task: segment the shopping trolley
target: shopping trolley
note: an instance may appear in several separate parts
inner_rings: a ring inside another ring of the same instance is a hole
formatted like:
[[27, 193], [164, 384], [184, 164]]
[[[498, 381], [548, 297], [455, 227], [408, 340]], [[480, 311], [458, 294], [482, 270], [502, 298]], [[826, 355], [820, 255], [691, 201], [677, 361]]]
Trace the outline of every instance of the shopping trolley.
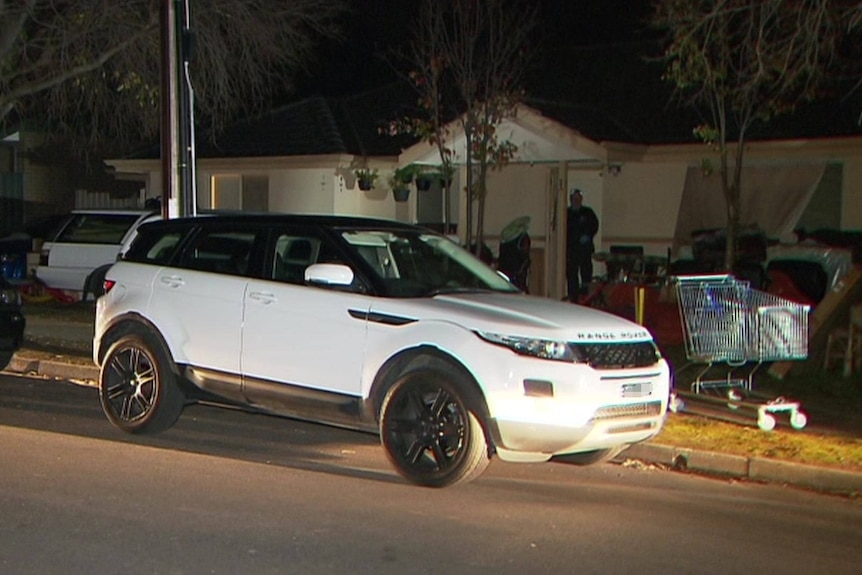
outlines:
[[[771, 399], [754, 393], [754, 375], [764, 362], [805, 359], [808, 352], [808, 318], [810, 307], [750, 287], [749, 282], [737, 279], [731, 275], [699, 275], [674, 277], [688, 365], [704, 364], [690, 385], [690, 393], [677, 389], [671, 408], [677, 410], [690, 408], [681, 398], [729, 408], [733, 416], [754, 413], [759, 427], [768, 431], [776, 426], [776, 413], [787, 412], [793, 429], [802, 429], [807, 423], [807, 415], [801, 410], [798, 402], [779, 397]], [[677, 381], [685, 368], [676, 374]]]

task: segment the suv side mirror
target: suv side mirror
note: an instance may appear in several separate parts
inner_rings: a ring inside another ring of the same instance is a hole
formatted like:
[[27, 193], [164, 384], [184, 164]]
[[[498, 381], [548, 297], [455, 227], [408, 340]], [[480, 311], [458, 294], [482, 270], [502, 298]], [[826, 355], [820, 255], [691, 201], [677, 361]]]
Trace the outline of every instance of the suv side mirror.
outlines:
[[343, 264], [319, 263], [310, 265], [305, 269], [304, 278], [306, 282], [313, 284], [318, 284], [334, 286], [350, 286], [353, 282], [354, 278], [354, 274], [351, 268]]

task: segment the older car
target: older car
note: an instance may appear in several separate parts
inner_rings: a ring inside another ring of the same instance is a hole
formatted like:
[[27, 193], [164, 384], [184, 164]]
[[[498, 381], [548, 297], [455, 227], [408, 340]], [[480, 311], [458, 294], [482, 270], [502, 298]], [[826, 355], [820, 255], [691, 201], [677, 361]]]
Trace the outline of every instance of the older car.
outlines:
[[160, 218], [159, 213], [151, 210], [98, 209], [73, 210], [62, 221], [42, 245], [39, 264], [35, 270], [36, 277], [48, 287], [61, 290], [89, 293], [97, 292], [102, 283], [103, 274], [116, 260], [121, 247], [133, 238], [138, 226], [143, 222]]
[[439, 487], [469, 480], [481, 474], [492, 455], [513, 462], [545, 461], [559, 454], [582, 465], [606, 460], [630, 444], [653, 438], [662, 427], [669, 397], [669, 368], [645, 327], [592, 308], [527, 295], [450, 239], [419, 227], [382, 220], [328, 216], [218, 216], [159, 221], [143, 225], [127, 251], [106, 275], [106, 294], [98, 300], [93, 353], [101, 372], [99, 385], [102, 408], [113, 425], [129, 433], [157, 432], [173, 425], [188, 402], [202, 398], [265, 412], [377, 433], [392, 464], [407, 479], [420, 485]]
[[19, 349], [23, 343], [25, 324], [25, 320], [22, 310], [22, 302], [19, 290], [10, 284], [4, 277], [0, 275], [0, 369], [4, 369], [9, 363], [15, 351]]

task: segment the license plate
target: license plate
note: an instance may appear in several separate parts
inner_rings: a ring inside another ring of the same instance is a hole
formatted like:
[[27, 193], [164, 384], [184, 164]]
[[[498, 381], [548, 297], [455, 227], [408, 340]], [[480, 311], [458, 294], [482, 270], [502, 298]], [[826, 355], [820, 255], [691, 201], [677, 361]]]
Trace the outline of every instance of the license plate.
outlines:
[[623, 398], [643, 397], [652, 395], [653, 390], [653, 386], [651, 382], [646, 382], [642, 383], [635, 383], [623, 384], [621, 388]]

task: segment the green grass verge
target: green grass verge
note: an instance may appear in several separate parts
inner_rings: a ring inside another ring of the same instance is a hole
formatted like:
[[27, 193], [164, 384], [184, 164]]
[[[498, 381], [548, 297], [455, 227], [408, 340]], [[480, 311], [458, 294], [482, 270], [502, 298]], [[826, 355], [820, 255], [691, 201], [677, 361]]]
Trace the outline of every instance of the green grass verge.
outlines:
[[828, 466], [850, 471], [862, 472], [862, 438], [835, 434], [819, 434], [779, 427], [769, 432], [760, 430], [756, 425], [746, 426], [683, 413], [669, 415], [663, 430], [653, 441], [680, 447], [705, 450], [747, 456], [765, 457], [811, 465]]

